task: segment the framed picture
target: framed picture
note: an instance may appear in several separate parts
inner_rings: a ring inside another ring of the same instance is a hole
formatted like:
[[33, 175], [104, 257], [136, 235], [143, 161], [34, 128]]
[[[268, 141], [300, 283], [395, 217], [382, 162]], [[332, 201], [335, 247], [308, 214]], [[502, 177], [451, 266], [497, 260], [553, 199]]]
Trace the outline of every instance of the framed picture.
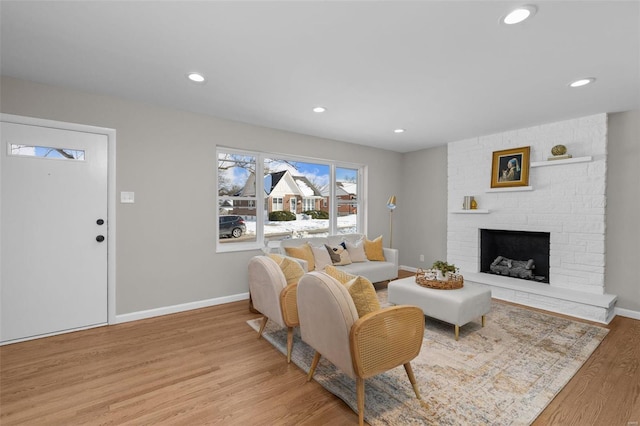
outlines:
[[492, 152], [493, 153], [491, 184], [491, 188], [513, 187], [522, 186], [528, 186], [529, 176], [530, 154], [530, 146]]

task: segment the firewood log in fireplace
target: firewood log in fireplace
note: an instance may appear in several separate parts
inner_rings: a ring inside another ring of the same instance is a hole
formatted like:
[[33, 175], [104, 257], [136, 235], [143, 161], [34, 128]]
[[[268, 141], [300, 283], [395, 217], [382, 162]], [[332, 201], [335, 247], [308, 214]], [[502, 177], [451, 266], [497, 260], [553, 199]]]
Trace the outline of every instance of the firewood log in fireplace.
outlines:
[[490, 266], [491, 271], [496, 274], [508, 276], [525, 279], [534, 279], [533, 270], [535, 267], [533, 259], [525, 260], [514, 260], [499, 255], [492, 263]]

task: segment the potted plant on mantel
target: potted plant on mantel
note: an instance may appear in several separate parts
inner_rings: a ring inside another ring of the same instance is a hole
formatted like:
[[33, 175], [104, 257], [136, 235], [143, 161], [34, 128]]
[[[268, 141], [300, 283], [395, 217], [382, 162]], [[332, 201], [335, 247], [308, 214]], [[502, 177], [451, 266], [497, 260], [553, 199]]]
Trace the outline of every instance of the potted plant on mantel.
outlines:
[[448, 280], [451, 273], [455, 273], [459, 270], [454, 264], [450, 264], [445, 261], [437, 260], [432, 264], [432, 270], [436, 270], [436, 280], [443, 281]]

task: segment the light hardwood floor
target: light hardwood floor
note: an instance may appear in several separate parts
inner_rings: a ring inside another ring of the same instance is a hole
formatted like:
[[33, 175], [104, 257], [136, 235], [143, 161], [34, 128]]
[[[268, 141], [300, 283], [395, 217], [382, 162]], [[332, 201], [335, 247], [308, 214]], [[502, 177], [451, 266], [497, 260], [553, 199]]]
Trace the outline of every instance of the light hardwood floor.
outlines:
[[[257, 316], [249, 312], [246, 301], [228, 304], [128, 323], [83, 331], [0, 347], [0, 421], [1, 425], [152, 424], [296, 425], [357, 424], [357, 415], [342, 402], [315, 382], [306, 383], [305, 373], [292, 364], [287, 366], [284, 356], [247, 326], [246, 321]], [[538, 425], [627, 425], [640, 420], [640, 321], [618, 317], [609, 325], [610, 333], [584, 366], [534, 423]]]

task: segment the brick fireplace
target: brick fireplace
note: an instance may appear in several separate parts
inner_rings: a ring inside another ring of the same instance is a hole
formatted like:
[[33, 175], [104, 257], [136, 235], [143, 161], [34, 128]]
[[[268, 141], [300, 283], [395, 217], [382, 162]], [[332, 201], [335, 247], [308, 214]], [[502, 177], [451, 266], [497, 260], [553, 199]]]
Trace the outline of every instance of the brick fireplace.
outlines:
[[[604, 278], [605, 264], [605, 212], [606, 198], [607, 120], [606, 113], [592, 116], [449, 143], [448, 148], [448, 199], [447, 260], [459, 267], [467, 280], [491, 286], [493, 297], [552, 311], [605, 323], [613, 317], [616, 297], [606, 293]], [[548, 235], [549, 253], [547, 282], [525, 281], [521, 279], [483, 273], [486, 268], [481, 259], [481, 230], [500, 230]], [[528, 187], [490, 189], [492, 152], [522, 146], [531, 146], [531, 164]], [[564, 144], [572, 156], [569, 160], [547, 160], [553, 145]], [[478, 204], [478, 210], [462, 210], [464, 196], [474, 196]]]

